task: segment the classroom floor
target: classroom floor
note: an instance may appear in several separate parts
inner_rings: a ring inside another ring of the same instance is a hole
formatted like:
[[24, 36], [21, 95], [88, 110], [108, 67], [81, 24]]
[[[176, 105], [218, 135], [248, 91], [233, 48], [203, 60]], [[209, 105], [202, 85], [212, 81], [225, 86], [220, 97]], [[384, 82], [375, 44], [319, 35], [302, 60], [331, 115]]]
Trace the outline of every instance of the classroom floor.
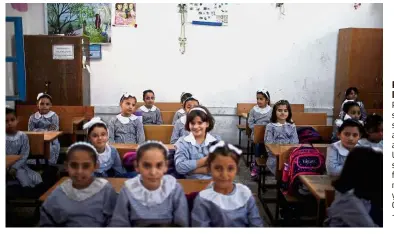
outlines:
[[[35, 208], [31, 207], [13, 207], [7, 206], [6, 225], [8, 227], [34, 227], [38, 226], [38, 221], [36, 217], [34, 217], [35, 212]], [[249, 170], [241, 159], [240, 164], [240, 170], [235, 182], [244, 184], [248, 186], [251, 190], [253, 194], [257, 194], [257, 182], [250, 180], [250, 172]], [[260, 212], [260, 214], [264, 222], [264, 226], [267, 227], [271, 226], [268, 217], [265, 213], [262, 206], [261, 202], [257, 199], [256, 195], [256, 202]], [[266, 182], [267, 184], [271, 184], [275, 183], [274, 176], [268, 176]], [[272, 213], [275, 209], [274, 204], [269, 204], [268, 206]]]

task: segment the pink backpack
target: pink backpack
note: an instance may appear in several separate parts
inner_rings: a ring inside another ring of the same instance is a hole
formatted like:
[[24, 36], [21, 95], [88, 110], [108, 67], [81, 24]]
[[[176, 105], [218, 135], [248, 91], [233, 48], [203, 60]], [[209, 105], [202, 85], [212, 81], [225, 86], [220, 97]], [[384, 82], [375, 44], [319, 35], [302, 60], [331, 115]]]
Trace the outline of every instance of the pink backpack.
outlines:
[[300, 187], [301, 183], [298, 178], [299, 175], [320, 175], [324, 173], [325, 167], [325, 159], [322, 153], [317, 149], [312, 146], [300, 146], [292, 151], [289, 158], [288, 163], [288, 170], [283, 170], [283, 178], [288, 178], [288, 181], [285, 182], [284, 187], [289, 193], [293, 195], [297, 193]]

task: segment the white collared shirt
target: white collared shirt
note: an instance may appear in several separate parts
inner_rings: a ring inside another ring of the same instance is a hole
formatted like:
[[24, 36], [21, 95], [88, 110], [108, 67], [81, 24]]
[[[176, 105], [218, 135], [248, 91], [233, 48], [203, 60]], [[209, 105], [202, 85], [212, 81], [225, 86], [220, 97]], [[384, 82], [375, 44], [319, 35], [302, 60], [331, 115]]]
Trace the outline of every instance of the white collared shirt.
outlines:
[[41, 117], [45, 118], [49, 118], [52, 117], [55, 113], [56, 112], [50, 111], [46, 114], [44, 115], [42, 115], [37, 111], [34, 115], [35, 118], [38, 119], [43, 118]]
[[129, 120], [136, 120], [138, 117], [133, 114], [129, 117], [121, 116], [123, 115], [119, 114], [116, 116], [119, 121], [123, 124], [127, 124], [131, 121]]
[[153, 112], [156, 111], [157, 107], [155, 105], [151, 106], [153, 107], [149, 109], [144, 105], [143, 105], [138, 108], [144, 112], [151, 112], [149, 111]]

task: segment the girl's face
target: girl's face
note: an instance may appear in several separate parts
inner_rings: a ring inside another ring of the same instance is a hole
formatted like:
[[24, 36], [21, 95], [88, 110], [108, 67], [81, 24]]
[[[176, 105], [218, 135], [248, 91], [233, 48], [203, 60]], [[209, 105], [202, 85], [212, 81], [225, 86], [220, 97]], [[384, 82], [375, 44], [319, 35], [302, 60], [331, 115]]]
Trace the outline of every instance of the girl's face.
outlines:
[[105, 149], [106, 144], [108, 141], [108, 134], [107, 130], [103, 127], [94, 127], [94, 128], [90, 133], [88, 137], [89, 137], [89, 140], [98, 151], [101, 152]]
[[136, 104], [136, 100], [133, 98], [129, 97], [129, 98], [123, 100], [120, 105], [121, 109], [123, 115], [128, 116], [129, 116], [134, 113], [134, 111]]
[[288, 110], [286, 105], [278, 105], [276, 112], [276, 114], [278, 122], [285, 122], [289, 114]]
[[6, 114], [6, 133], [15, 133], [17, 131], [17, 127], [18, 121], [15, 115], [16, 114], [11, 113], [10, 114]]
[[117, 6], [117, 10], [121, 11], [122, 9], [122, 5], [120, 4], [115, 5]]
[[130, 3], [129, 5], [129, 9], [132, 10], [134, 9], [134, 7], [133, 3]]
[[44, 97], [40, 99], [39, 100], [37, 104], [39, 112], [39, 113], [43, 115], [48, 113], [49, 112], [52, 105], [52, 104], [49, 98]]
[[190, 129], [195, 138], [201, 137], [205, 137], [206, 133], [206, 129], [209, 127], [209, 123], [207, 122], [203, 122], [201, 118], [202, 117], [197, 116], [191, 121], [190, 121], [189, 125], [189, 129]]
[[257, 105], [261, 108], [263, 108], [267, 106], [268, 104], [268, 100], [264, 97], [265, 96], [261, 94], [257, 94], [256, 97], [257, 101]]
[[347, 98], [346, 96], [347, 100], [356, 100], [358, 95], [356, 93], [353, 89], [347, 96]]
[[342, 132], [338, 133], [338, 137], [341, 141], [342, 145], [347, 149], [350, 150], [354, 148], [360, 138], [360, 134], [359, 129], [358, 127], [352, 127], [348, 126], [350, 127], [345, 127]]
[[382, 139], [383, 141], [383, 124], [380, 124], [377, 129], [375, 129], [376, 131], [369, 132], [367, 129], [368, 136], [368, 140], [372, 142], [377, 143], [381, 141]]
[[142, 178], [142, 182], [145, 188], [149, 190], [155, 190], [160, 187], [162, 177], [167, 171], [167, 161], [165, 160], [165, 156], [161, 150], [156, 148], [151, 148], [153, 149], [146, 150], [143, 154], [141, 158], [137, 163], [136, 171], [140, 173]]
[[153, 93], [149, 92], [145, 94], [144, 100], [145, 104], [148, 108], [152, 107], [155, 101], [155, 97]]
[[212, 177], [213, 180], [215, 184], [215, 187], [221, 189], [225, 189], [227, 190], [232, 188], [234, 179], [235, 179], [237, 172], [237, 164], [235, 160], [230, 156], [217, 155], [213, 161], [211, 162], [209, 170], [210, 170]]
[[190, 110], [199, 105], [199, 103], [198, 102], [194, 100], [189, 100], [191, 101], [187, 101], [185, 104], [185, 108], [184, 108], [186, 113], [189, 113]]
[[123, 10], [124, 10], [128, 9], [128, 5], [129, 4], [125, 3], [123, 5]]
[[358, 120], [360, 119], [361, 115], [361, 111], [359, 106], [354, 106], [350, 108], [347, 114], [353, 119]]
[[84, 150], [76, 150], [70, 155], [66, 164], [66, 169], [73, 183], [73, 187], [78, 189], [82, 189], [88, 187], [92, 183], [93, 179], [93, 175], [94, 171], [98, 168], [98, 164], [94, 161], [92, 155], [88, 152]]

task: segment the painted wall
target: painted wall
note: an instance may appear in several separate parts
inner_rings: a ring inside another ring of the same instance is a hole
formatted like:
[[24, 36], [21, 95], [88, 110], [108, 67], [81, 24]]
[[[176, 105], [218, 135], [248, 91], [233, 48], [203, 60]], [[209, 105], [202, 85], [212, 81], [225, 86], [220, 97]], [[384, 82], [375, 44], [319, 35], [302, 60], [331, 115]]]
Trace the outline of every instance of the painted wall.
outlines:
[[[201, 103], [209, 107], [216, 114], [217, 126], [216, 130], [227, 140], [237, 142], [236, 126], [238, 119], [234, 115], [237, 102], [255, 102], [255, 90], [262, 88], [268, 89], [273, 100], [286, 99], [293, 103], [304, 103], [308, 111], [323, 111], [332, 114], [336, 56], [337, 35], [340, 28], [355, 27], [383, 27], [383, 4], [363, 4], [358, 10], [354, 10], [352, 3], [332, 4], [285, 4], [285, 15], [281, 16], [279, 10], [272, 4], [229, 4], [229, 27], [210, 27], [186, 25], [187, 46], [185, 55], [179, 53], [180, 17], [176, 4], [145, 4], [137, 4], [137, 20], [138, 28], [112, 28], [112, 44], [103, 46], [103, 60], [91, 62], [91, 104], [96, 106], [96, 113], [103, 116], [110, 116], [118, 111], [117, 105], [121, 93], [125, 91], [132, 92], [142, 99], [142, 91], [149, 88], [156, 92], [157, 101], [178, 101], [181, 91], [189, 91], [196, 95]], [[29, 4], [29, 11], [23, 14], [17, 13], [7, 4], [7, 16], [18, 14], [23, 16], [25, 32], [31, 34], [39, 34], [44, 32], [44, 4]]]

